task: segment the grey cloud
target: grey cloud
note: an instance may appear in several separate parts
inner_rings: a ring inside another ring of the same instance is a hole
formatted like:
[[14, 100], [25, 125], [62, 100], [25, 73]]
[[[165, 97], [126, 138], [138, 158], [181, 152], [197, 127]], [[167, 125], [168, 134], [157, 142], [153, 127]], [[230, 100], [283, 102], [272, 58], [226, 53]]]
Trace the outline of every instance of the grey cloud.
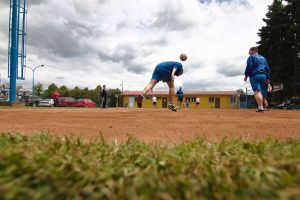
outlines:
[[112, 52], [107, 52], [99, 51], [98, 54], [99, 59], [100, 59], [103, 61], [117, 63], [121, 63], [128, 71], [133, 72], [139, 74], [146, 72], [146, 66], [141, 65], [143, 64], [138, 64], [134, 62], [135, 58], [137, 58], [138, 57], [137, 52], [134, 48], [128, 45], [120, 45]]
[[243, 75], [244, 71], [244, 66], [239, 64], [240, 63], [231, 63], [227, 61], [222, 61], [224, 62], [219, 62], [217, 63], [218, 67], [217, 68], [217, 72], [227, 77], [233, 77], [241, 75]]
[[232, 88], [232, 86], [230, 82], [222, 80], [205, 80], [201, 79], [203, 80], [192, 81], [188, 81], [183, 83], [183, 88], [186, 90], [205, 90], [203, 91], [212, 90], [228, 90], [225, 88]]
[[218, 87], [216, 86], [216, 82], [214, 81], [203, 80], [199, 80], [197, 81], [189, 81], [185, 82], [184, 81], [183, 88], [190, 90], [208, 90], [212, 88], [212, 86]]
[[94, 32], [94, 27], [90, 26], [88, 26], [86, 22], [72, 21], [68, 21], [64, 23], [66, 24], [65, 25], [67, 30], [72, 30], [72, 32], [75, 32], [78, 37], [88, 37], [92, 35], [94, 35], [95, 31]]
[[62, 76], [58, 76], [56, 77], [55, 78], [55, 79], [60, 80], [64, 80], [66, 78]]
[[[48, 2], [48, 0], [27, 0], [26, 2], [29, 7], [31, 6], [44, 4]], [[9, 0], [5, 0], [2, 2], [0, 3], [8, 6], [10, 5], [10, 1]], [[24, 0], [22, 2], [21, 0], [21, 4], [23, 4]]]
[[45, 4], [49, 1], [47, 0], [27, 0], [28, 6], [30, 7], [31, 6]]
[[40, 50], [44, 50], [51, 54], [62, 57], [69, 58], [75, 57], [87, 54], [91, 50], [87, 45], [81, 44], [81, 40], [82, 34], [81, 35], [82, 29], [80, 26], [79, 28], [75, 27], [72, 29], [68, 28], [68, 26], [59, 26], [57, 25], [53, 26], [49, 26], [42, 24], [36, 26], [28, 28], [28, 45], [36, 48]]
[[161, 37], [158, 37], [154, 39], [150, 39], [146, 41], [148, 42], [145, 42], [145, 45], [150, 46], [159, 46], [157, 47], [166, 46], [169, 44], [169, 41], [167, 37], [165, 36]]
[[194, 25], [194, 22], [188, 20], [180, 17], [180, 11], [172, 8], [171, 7], [168, 7], [164, 8], [157, 14], [156, 19], [152, 24], [151, 27], [157, 28], [161, 28], [173, 31], [182, 30], [186, 29]]

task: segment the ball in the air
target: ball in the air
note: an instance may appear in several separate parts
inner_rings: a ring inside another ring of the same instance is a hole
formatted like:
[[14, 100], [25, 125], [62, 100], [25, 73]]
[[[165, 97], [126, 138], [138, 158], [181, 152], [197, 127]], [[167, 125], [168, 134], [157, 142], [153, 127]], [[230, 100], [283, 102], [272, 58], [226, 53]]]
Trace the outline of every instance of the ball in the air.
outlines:
[[180, 55], [180, 60], [182, 61], [186, 61], [187, 59], [187, 55], [183, 53], [181, 54]]

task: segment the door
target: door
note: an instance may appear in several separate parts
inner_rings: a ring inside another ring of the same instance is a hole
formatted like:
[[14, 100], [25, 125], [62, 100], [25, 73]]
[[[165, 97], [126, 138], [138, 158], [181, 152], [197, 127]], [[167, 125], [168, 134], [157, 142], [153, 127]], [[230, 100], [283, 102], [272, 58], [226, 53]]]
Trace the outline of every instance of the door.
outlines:
[[162, 108], [167, 108], [167, 98], [162, 98]]
[[130, 96], [129, 99], [129, 103], [128, 107], [131, 108], [135, 107], [134, 106], [135, 101], [135, 97]]
[[215, 108], [220, 108], [220, 98], [215, 98]]

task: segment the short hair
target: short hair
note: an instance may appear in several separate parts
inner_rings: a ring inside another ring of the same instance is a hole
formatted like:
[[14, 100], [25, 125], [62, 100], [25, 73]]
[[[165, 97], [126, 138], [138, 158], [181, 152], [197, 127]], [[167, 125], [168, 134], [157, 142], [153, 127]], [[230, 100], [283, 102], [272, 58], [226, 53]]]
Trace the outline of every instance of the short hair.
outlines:
[[183, 71], [183, 69], [181, 68], [175, 71], [175, 75], [178, 76], [182, 75]]
[[251, 47], [250, 49], [251, 51], [255, 51], [258, 52], [258, 47]]

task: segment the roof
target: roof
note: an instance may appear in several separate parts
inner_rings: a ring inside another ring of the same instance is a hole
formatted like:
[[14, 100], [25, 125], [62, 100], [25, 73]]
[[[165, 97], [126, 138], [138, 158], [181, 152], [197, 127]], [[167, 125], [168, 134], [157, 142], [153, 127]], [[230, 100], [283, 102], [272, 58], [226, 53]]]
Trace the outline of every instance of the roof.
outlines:
[[[205, 96], [212, 95], [217, 96], [215, 95], [230, 96], [235, 96], [239, 94], [235, 91], [184, 91], [184, 95], [194, 95]], [[147, 95], [164, 96], [169, 94], [169, 91], [155, 91], [147, 93]], [[123, 96], [136, 95], [138, 95], [142, 93], [142, 91], [126, 91], [122, 93]]]

